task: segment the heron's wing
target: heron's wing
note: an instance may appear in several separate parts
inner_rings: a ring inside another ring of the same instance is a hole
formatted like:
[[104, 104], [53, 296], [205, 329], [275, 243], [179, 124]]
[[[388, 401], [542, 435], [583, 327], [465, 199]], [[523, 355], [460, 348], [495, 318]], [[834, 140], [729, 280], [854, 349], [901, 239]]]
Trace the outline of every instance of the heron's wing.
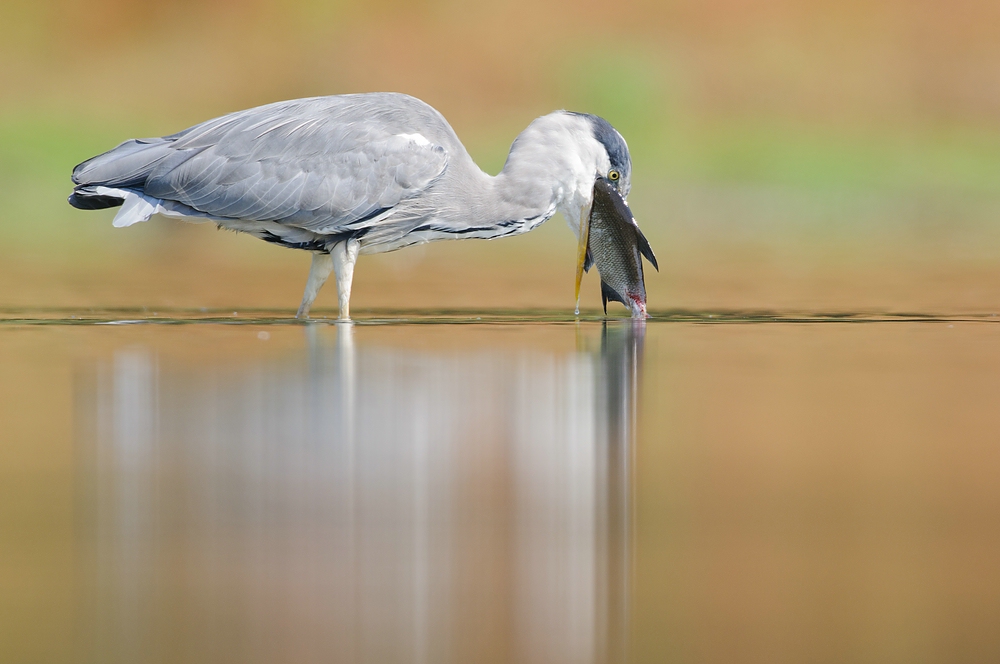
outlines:
[[168, 137], [146, 141], [131, 141], [78, 167], [73, 176], [78, 184], [95, 184], [132, 189], [152, 198], [179, 203], [209, 217], [277, 222], [319, 233], [338, 233], [365, 225], [425, 188], [446, 170], [448, 151], [418, 133], [406, 133], [406, 118], [359, 104], [347, 104], [335, 97], [279, 103], [224, 116]]

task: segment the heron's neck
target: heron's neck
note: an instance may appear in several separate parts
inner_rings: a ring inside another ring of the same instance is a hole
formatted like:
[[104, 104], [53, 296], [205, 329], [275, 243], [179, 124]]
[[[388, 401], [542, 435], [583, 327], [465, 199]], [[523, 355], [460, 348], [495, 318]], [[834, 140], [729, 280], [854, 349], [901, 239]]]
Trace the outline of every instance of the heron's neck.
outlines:
[[552, 216], [556, 211], [561, 212], [578, 237], [580, 222], [589, 206], [596, 173], [608, 171], [608, 152], [594, 137], [587, 121], [573, 114], [556, 112], [534, 120], [514, 141], [502, 171], [493, 178], [481, 171], [464, 151], [459, 159], [468, 159], [467, 163], [459, 165], [456, 159], [453, 178], [438, 190], [443, 199], [434, 208], [437, 214], [459, 229], [450, 234], [461, 233], [466, 237], [500, 237], [529, 231]]
[[595, 175], [607, 159], [607, 152], [593, 138], [584, 122], [573, 118], [569, 121], [559, 113], [537, 119], [515, 140], [503, 169], [491, 182], [492, 197], [507, 215], [519, 213], [551, 216], [556, 210], [562, 213], [573, 230], [578, 234], [581, 217], [589, 206]]

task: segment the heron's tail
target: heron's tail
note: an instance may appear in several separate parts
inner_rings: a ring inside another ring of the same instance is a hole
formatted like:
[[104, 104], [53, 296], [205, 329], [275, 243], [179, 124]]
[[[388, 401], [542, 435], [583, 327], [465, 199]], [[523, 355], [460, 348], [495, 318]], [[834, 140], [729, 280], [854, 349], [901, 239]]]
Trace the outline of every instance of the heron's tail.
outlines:
[[80, 209], [101, 209], [122, 205], [128, 193], [141, 194], [148, 178], [154, 169], [160, 165], [172, 166], [163, 162], [175, 161], [179, 155], [169, 147], [173, 140], [161, 138], [135, 139], [126, 141], [109, 151], [81, 163], [74, 168], [72, 178], [75, 188], [68, 200], [71, 205]]

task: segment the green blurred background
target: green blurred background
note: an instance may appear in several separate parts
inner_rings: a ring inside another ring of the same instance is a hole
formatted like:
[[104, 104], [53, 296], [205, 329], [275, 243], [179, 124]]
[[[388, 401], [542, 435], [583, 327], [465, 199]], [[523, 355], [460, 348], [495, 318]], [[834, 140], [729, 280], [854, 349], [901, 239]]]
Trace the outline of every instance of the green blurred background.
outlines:
[[[295, 307], [306, 275], [308, 256], [212, 229], [160, 219], [124, 230], [110, 228], [113, 211], [81, 212], [66, 205], [73, 165], [130, 137], [167, 134], [218, 114], [286, 98], [390, 89], [418, 96], [443, 111], [485, 171], [499, 171], [512, 139], [532, 118], [560, 107], [601, 114], [618, 127], [630, 144], [634, 163], [632, 206], [660, 258], [661, 272], [647, 276], [651, 308], [984, 311], [1000, 308], [1000, 57], [1000, 4], [987, 0], [604, 2], [510, 0], [490, 3], [269, 1], [4, 0], [0, 13], [0, 306]], [[572, 305], [573, 237], [559, 220], [527, 236], [498, 242], [444, 243], [361, 260], [354, 307], [567, 307]], [[597, 284], [590, 277], [584, 303], [599, 306]], [[336, 299], [325, 291], [318, 306], [330, 308]]]

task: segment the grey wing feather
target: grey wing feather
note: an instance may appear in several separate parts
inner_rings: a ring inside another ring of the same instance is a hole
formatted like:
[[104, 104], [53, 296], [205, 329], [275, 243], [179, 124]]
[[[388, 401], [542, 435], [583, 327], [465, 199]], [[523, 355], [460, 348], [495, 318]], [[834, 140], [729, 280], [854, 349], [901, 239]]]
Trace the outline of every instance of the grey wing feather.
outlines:
[[72, 176], [73, 182], [78, 185], [101, 185], [110, 187], [133, 188], [144, 184], [152, 167], [165, 161], [174, 161], [177, 165], [194, 154], [190, 151], [178, 152], [171, 149], [170, 140], [162, 138], [134, 139], [126, 141], [109, 151], [82, 163], [74, 168]]
[[395, 105], [376, 99], [329, 97], [283, 102], [223, 116], [162, 139], [132, 140], [77, 167], [73, 180], [79, 185], [101, 185], [133, 189], [155, 198], [178, 202], [210, 217], [277, 222], [323, 234], [363, 227], [403, 200], [422, 190], [443, 173], [449, 160], [445, 148], [428, 140], [415, 139], [406, 132], [419, 133], [421, 128], [409, 102], [392, 95]]

